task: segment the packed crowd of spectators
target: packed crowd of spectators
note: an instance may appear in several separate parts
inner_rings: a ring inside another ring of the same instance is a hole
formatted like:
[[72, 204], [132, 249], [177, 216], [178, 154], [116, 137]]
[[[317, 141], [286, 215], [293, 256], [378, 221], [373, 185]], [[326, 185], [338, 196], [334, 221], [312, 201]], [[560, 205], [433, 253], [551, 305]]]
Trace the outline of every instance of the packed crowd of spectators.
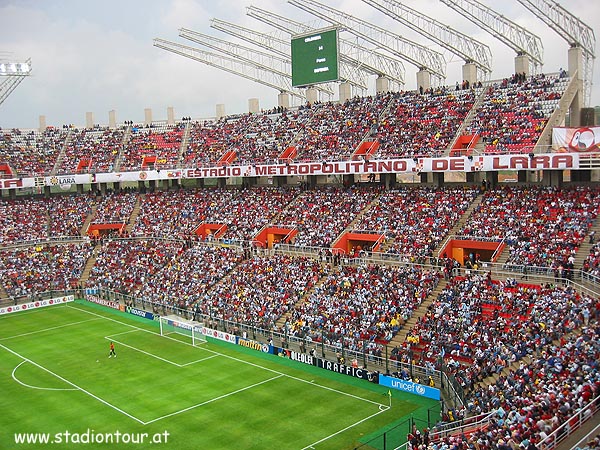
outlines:
[[531, 152], [542, 132], [548, 119], [557, 107], [568, 83], [568, 78], [557, 76], [548, 76], [540, 74], [527, 77], [522, 74], [516, 74], [509, 78], [505, 79], [488, 87], [483, 102], [477, 109], [475, 117], [467, 126], [465, 134], [478, 134], [486, 144], [485, 150], [489, 153], [510, 152]]
[[437, 363], [440, 356], [444, 357], [445, 364], [456, 377], [467, 392], [471, 392], [479, 382], [527, 356], [533, 356], [541, 348], [584, 325], [588, 325], [591, 318], [600, 313], [598, 299], [576, 291], [570, 287], [565, 288], [548, 285], [533, 285], [517, 283], [515, 279], [509, 279], [504, 282], [493, 281], [489, 273], [472, 273], [464, 277], [454, 277], [428, 308], [427, 312], [410, 331], [403, 352], [412, 352], [413, 358], [423, 363], [430, 361]]
[[590, 250], [588, 255], [584, 261], [582, 269], [585, 274], [592, 279], [600, 280], [600, 242], [594, 245]]
[[214, 319], [222, 319], [251, 325], [268, 330], [274, 329], [277, 321], [308, 293], [311, 288], [319, 280], [324, 269], [318, 260], [309, 258], [277, 254], [270, 256], [255, 254], [243, 261], [230, 273], [226, 281], [216, 285], [202, 302], [198, 304], [200, 312]]
[[56, 245], [39, 245], [7, 250], [0, 250], [0, 281], [10, 297], [17, 299], [24, 297], [33, 299], [40, 293], [52, 290], [63, 290], [76, 288], [84, 268], [91, 254], [92, 248], [89, 243], [71, 244]]
[[362, 215], [352, 228], [357, 231], [373, 232], [385, 234], [388, 245], [384, 247], [383, 252], [413, 257], [418, 256], [432, 256], [435, 250], [478, 194], [478, 188], [450, 187], [439, 188], [427, 187], [417, 188], [400, 188], [387, 190], [380, 195], [366, 214]]
[[280, 188], [271, 186], [237, 189], [215, 189], [186, 190], [150, 193], [145, 195], [132, 234], [140, 236], [158, 236], [183, 238], [195, 236], [195, 231], [203, 223], [222, 224], [227, 231], [219, 238], [252, 241], [257, 233], [291, 202], [300, 193], [297, 188]]
[[90, 273], [87, 285], [96, 288], [103, 288], [133, 295], [139, 293], [141, 289], [155, 277], [163, 267], [172, 262], [184, 252], [184, 244], [180, 241], [156, 240], [133, 240], [107, 239], [102, 244], [101, 250], [97, 254], [94, 265]]
[[131, 134], [123, 148], [120, 157], [119, 170], [124, 171], [148, 169], [174, 168], [178, 165], [185, 124], [181, 123], [176, 125], [156, 124], [147, 127], [135, 126], [131, 126]]
[[382, 111], [389, 101], [389, 94], [380, 94], [376, 96], [356, 97], [348, 100], [342, 104], [333, 102], [317, 103], [308, 107], [311, 111], [310, 115], [302, 125], [302, 130], [294, 144], [298, 150], [298, 159], [302, 161], [328, 161], [349, 160], [358, 146], [364, 138], [371, 135]]
[[[561, 335], [558, 342], [549, 343], [540, 348], [529, 364], [521, 363], [518, 368], [513, 368], [499, 376], [495, 382], [475, 386], [469, 396], [466, 410], [474, 412], [492, 412], [492, 417], [488, 426], [478, 428], [466, 433], [461, 433], [441, 439], [431, 439], [428, 444], [414, 445], [408, 448], [416, 450], [448, 450], [456, 448], [475, 448], [481, 450], [506, 450], [515, 449], [538, 450], [542, 448], [553, 448], [553, 432], [563, 437], [576, 426], [579, 419], [589, 420], [591, 411], [584, 412], [584, 408], [600, 395], [600, 326], [595, 318], [588, 325], [570, 334]], [[596, 449], [599, 441], [597, 437], [588, 441], [588, 450]]]
[[243, 260], [243, 254], [235, 248], [203, 246], [194, 246], [189, 248], [177, 258], [167, 262], [155, 275], [147, 280], [134, 294], [138, 298], [165, 306], [189, 310], [202, 310], [212, 312], [207, 308], [211, 301], [210, 290]]
[[381, 348], [393, 338], [400, 328], [437, 285], [440, 277], [439, 272], [422, 268], [418, 266], [387, 266], [375, 264], [367, 264], [358, 266], [343, 265], [327, 268], [323, 279], [305, 299], [293, 308], [289, 319], [290, 334], [305, 338], [312, 342], [324, 342], [337, 348], [360, 352], [365, 351], [370, 355], [381, 356]]
[[523, 266], [552, 268], [552, 270], [573, 262], [573, 258], [581, 243], [587, 234], [592, 223], [596, 219], [600, 206], [600, 192], [598, 188], [581, 186], [572, 188], [506, 186], [487, 191], [482, 202], [468, 218], [460, 234], [469, 236], [504, 240], [510, 247], [507, 265], [515, 267]]
[[376, 156], [384, 158], [405, 158], [441, 156], [448, 148], [466, 116], [473, 106], [476, 90], [456, 90], [446, 87], [440, 87], [428, 92], [409, 91], [390, 94], [392, 98], [388, 113], [383, 114], [374, 128], [376, 138], [381, 143]]
[[43, 203], [48, 215], [48, 237], [73, 236], [80, 236], [82, 232], [82, 226], [92, 210], [92, 206], [96, 203], [96, 199], [92, 195], [57, 195], [46, 198], [40, 203]]
[[92, 223], [128, 223], [139, 196], [136, 192], [119, 191], [115, 192], [108, 192], [98, 200], [96, 211], [92, 219]]
[[49, 127], [43, 132], [35, 130], [21, 130], [17, 129], [5, 130], [0, 129], [0, 164], [5, 164], [9, 166], [14, 176], [33, 176], [48, 175], [52, 171], [66, 139], [67, 131]]
[[4, 245], [21, 241], [26, 241], [42, 239], [48, 237], [48, 218], [46, 209], [40, 199], [3, 199], [0, 200], [0, 243]]
[[278, 224], [284, 225], [295, 226], [298, 232], [294, 239], [294, 245], [298, 246], [319, 247], [329, 247], [340, 234], [367, 206], [370, 202], [374, 200], [379, 190], [377, 187], [353, 187], [347, 188], [329, 186], [306, 191], [296, 198], [294, 202], [277, 217]]
[[185, 166], [204, 165], [216, 165], [227, 152], [231, 151], [235, 152], [235, 162], [241, 164], [274, 163], [294, 139], [310, 110], [303, 108], [294, 110], [287, 110], [269, 111], [264, 113], [225, 117], [214, 121], [192, 122], [191, 127], [189, 141], [182, 161]]
[[66, 142], [64, 153], [56, 168], [58, 174], [93, 173], [109, 172], [113, 171], [115, 161], [123, 143], [124, 135], [124, 128], [111, 129], [107, 127], [95, 127], [90, 129], [73, 129]]

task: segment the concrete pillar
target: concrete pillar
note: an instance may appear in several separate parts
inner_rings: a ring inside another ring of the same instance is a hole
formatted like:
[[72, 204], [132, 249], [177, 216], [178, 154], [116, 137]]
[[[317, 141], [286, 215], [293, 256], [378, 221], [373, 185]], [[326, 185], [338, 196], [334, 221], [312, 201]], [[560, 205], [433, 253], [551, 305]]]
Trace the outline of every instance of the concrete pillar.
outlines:
[[116, 112], [115, 110], [111, 110], [110, 112], [109, 110], [109, 128], [111, 129], [115, 129], [116, 127]]
[[278, 95], [278, 106], [281, 107], [288, 109], [290, 106], [290, 97], [289, 93], [285, 92], [280, 92]]
[[146, 193], [146, 183], [143, 181], [138, 181], [138, 189], [139, 193], [144, 194]]
[[528, 55], [517, 55], [515, 58], [515, 73], [520, 74], [524, 73], [528, 77], [530, 74], [530, 60]]
[[558, 188], [562, 187], [564, 180], [564, 174], [562, 170], [544, 170], [543, 173], [542, 184], [546, 186], [558, 187]]
[[225, 105], [223, 104], [217, 104], [216, 107], [216, 118], [218, 119], [224, 117], [225, 117]]
[[340, 104], [342, 104], [348, 100], [352, 99], [352, 89], [350, 83], [344, 82], [343, 82], [339, 84], [339, 100]]
[[477, 68], [475, 64], [473, 63], [465, 63], [462, 68], [463, 80], [464, 81], [468, 81], [470, 86], [477, 82]]
[[345, 187], [349, 187], [354, 185], [355, 183], [355, 178], [354, 174], [345, 174], [347, 175], [343, 175], [343, 184]]
[[145, 108], [144, 111], [144, 125], [150, 125], [152, 122], [152, 109], [150, 108]]
[[422, 69], [417, 72], [417, 89], [419, 90], [422, 88], [424, 92], [430, 88], [431, 88], [431, 74], [426, 70]]
[[259, 99], [257, 98], [250, 98], [248, 101], [248, 109], [249, 113], [254, 114], [256, 114], [260, 112], [259, 103]]
[[107, 183], [100, 183], [100, 192], [102, 196], [106, 195], [107, 189]]
[[220, 188], [224, 188], [226, 187], [226, 183], [227, 179], [225, 178], [218, 178], [217, 181], [217, 187]]
[[39, 118], [39, 130], [40, 132], [44, 132], [46, 129], [47, 128], [46, 117], [45, 115], [40, 115]]
[[77, 194], [83, 194], [84, 190], [84, 185], [82, 184], [77, 184], [76, 187]]
[[307, 185], [309, 189], [312, 188], [314, 188], [317, 184], [317, 176], [315, 175], [310, 175], [308, 176], [307, 177]]
[[317, 103], [318, 99], [318, 92], [316, 88], [306, 88], [306, 94], [307, 102], [311, 104]]
[[174, 125], [175, 123], [174, 108], [172, 107], [168, 107], [167, 110], [167, 124], [170, 125]]
[[386, 77], [381, 75], [377, 77], [376, 82], [376, 93], [384, 93], [389, 92], [390, 88], [390, 80]]
[[444, 186], [445, 179], [444, 174], [443, 172], [434, 172], [433, 174], [432, 172], [433, 178], [433, 184], [437, 187], [439, 188]]
[[86, 112], [86, 116], [85, 118], [86, 128], [93, 128], [94, 126], [94, 122], [93, 113], [91, 112]]
[[583, 77], [584, 73], [583, 64], [583, 55], [581, 47], [571, 47], [568, 52], [568, 73], [571, 78], [576, 74], [577, 82], [577, 93], [573, 99], [570, 108], [570, 127], [577, 127], [581, 125], [580, 111], [583, 105], [584, 94], [583, 91]]

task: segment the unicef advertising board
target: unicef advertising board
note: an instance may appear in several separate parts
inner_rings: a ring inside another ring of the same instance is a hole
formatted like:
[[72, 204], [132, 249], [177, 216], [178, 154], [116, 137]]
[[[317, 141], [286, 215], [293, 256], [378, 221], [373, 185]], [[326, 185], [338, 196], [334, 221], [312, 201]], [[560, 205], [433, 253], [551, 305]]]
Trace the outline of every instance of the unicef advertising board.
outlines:
[[405, 380], [380, 374], [379, 377], [379, 384], [391, 388], [436, 400], [440, 400], [440, 390], [436, 388], [431, 387]]

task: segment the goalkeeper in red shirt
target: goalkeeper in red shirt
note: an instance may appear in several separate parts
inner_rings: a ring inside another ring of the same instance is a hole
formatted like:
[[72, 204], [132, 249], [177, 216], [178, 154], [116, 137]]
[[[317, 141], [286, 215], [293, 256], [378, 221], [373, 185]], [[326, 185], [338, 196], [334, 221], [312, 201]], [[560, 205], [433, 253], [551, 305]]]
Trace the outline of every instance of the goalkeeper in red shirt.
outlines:
[[117, 356], [115, 352], [115, 347], [113, 342], [110, 342], [110, 345], [109, 358], [113, 356], [115, 357]]

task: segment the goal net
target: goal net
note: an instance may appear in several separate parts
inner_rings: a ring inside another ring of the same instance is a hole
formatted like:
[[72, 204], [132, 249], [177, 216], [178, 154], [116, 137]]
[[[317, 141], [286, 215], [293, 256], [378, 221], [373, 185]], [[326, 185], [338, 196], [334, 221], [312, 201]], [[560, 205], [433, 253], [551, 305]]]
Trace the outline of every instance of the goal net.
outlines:
[[161, 336], [180, 335], [190, 339], [193, 346], [206, 342], [205, 336], [202, 333], [203, 325], [200, 323], [188, 321], [177, 316], [163, 316], [159, 317], [160, 331]]

